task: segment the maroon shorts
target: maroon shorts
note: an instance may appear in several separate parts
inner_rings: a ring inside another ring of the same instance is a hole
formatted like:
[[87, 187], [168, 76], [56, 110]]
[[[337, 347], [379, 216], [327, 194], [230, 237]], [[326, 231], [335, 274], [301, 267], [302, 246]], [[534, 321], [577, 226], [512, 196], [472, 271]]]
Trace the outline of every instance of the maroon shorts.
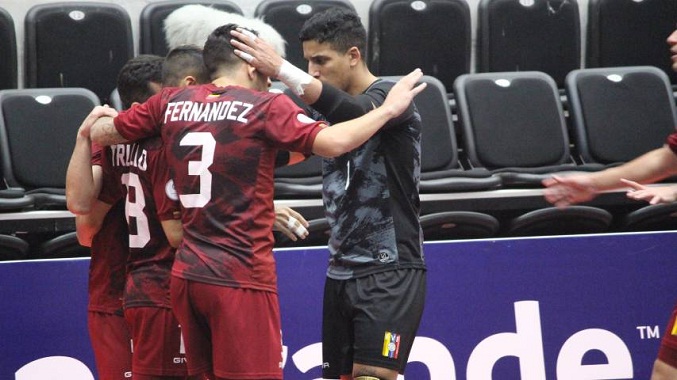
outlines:
[[278, 298], [277, 293], [271, 292], [214, 285], [187, 280], [172, 276], [171, 283], [171, 294], [173, 310], [181, 324], [185, 342], [189, 374], [194, 375], [209, 372], [223, 378], [246, 379], [262, 378], [269, 379], [282, 379], [282, 352], [281, 327]]
[[132, 369], [135, 377], [139, 375], [170, 376], [185, 376], [187, 372], [185, 354], [183, 349], [180, 326], [171, 309], [158, 307], [133, 307], [125, 310], [125, 317], [130, 327], [133, 343]]
[[662, 339], [658, 354], [658, 359], [671, 366], [677, 368], [677, 306], [676, 304]]
[[96, 365], [100, 380], [119, 380], [130, 379], [132, 376], [132, 363], [131, 340], [129, 329], [124, 317], [116, 314], [92, 311], [88, 311], [88, 327], [91, 343], [95, 358]]

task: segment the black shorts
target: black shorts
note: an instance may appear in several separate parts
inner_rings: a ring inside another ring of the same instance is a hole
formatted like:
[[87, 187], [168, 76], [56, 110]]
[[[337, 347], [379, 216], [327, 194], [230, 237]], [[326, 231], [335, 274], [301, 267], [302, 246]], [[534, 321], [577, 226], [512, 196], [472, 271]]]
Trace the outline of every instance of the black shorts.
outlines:
[[352, 372], [353, 362], [365, 365], [388, 368], [403, 374], [423, 312], [426, 290], [426, 271], [422, 269], [399, 269], [374, 274], [350, 280], [340, 280], [326, 279], [323, 306], [323, 379], [337, 379]]

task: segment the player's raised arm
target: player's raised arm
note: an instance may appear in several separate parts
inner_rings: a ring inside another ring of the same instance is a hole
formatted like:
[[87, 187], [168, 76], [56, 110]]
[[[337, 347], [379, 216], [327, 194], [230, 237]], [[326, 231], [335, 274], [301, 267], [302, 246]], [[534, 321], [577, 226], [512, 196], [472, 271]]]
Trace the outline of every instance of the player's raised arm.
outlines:
[[398, 116], [408, 108], [414, 97], [424, 89], [427, 84], [423, 83], [415, 86], [423, 74], [420, 69], [416, 69], [398, 81], [390, 91], [384, 103], [379, 107], [358, 118], [337, 124], [329, 128], [325, 128], [319, 132], [313, 145], [313, 153], [326, 157], [335, 157], [355, 149], [364, 143], [391, 119]]
[[600, 191], [622, 188], [624, 184], [620, 179], [624, 178], [641, 183], [652, 183], [677, 173], [677, 156], [667, 145], [651, 151], [622, 165], [614, 167], [597, 172], [550, 178], [543, 181], [543, 185], [547, 187], [543, 193], [547, 201], [559, 207], [565, 207], [572, 204], [583, 202], [593, 199]]
[[77, 133], [75, 146], [68, 165], [66, 176], [66, 197], [68, 209], [75, 214], [84, 214], [89, 212], [93, 202], [98, 195], [100, 187], [100, 172], [98, 178], [91, 164], [91, 157], [92, 153], [91, 142], [89, 134], [91, 126], [100, 118], [104, 116], [114, 116], [118, 114], [114, 109], [104, 106], [97, 106], [90, 113], [82, 123]]
[[101, 117], [91, 126], [90, 132], [91, 140], [99, 145], [106, 146], [128, 142], [116, 129], [112, 117]]

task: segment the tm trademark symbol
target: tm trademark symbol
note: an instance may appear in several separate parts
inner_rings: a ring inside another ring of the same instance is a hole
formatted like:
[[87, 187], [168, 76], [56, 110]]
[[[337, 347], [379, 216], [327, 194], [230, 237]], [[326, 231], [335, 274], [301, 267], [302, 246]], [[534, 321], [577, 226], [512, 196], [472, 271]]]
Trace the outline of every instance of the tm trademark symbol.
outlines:
[[635, 328], [639, 331], [640, 339], [660, 339], [660, 328], [657, 324], [653, 326], [638, 326]]

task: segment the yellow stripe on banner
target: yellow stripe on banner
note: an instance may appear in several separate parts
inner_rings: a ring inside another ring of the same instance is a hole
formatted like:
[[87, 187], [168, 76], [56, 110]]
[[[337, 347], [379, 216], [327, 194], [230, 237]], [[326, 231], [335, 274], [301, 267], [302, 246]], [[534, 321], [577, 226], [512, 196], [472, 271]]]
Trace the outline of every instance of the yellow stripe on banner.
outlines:
[[387, 331], [386, 331], [384, 336], [384, 340], [383, 345], [382, 355], [387, 357], [389, 353], [389, 346], [391, 339], [391, 333]]
[[673, 326], [671, 330], [671, 335], [677, 335], [677, 319], [675, 319], [674, 323], [673, 321]]

